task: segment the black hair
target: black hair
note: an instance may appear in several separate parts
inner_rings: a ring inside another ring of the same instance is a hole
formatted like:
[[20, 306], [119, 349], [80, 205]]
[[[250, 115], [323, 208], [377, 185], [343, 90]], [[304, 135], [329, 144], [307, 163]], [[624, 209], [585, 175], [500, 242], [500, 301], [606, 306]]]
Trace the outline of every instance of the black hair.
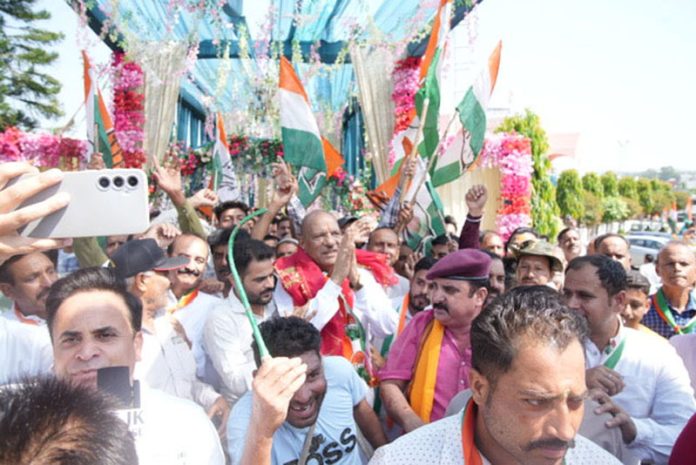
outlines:
[[650, 290], [651, 286], [649, 280], [638, 271], [636, 270], [630, 270], [627, 274], [627, 289], [633, 289], [638, 290], [645, 294], [646, 296], [650, 296]]
[[431, 246], [442, 245], [448, 245], [450, 239], [449, 238], [446, 234], [441, 234], [443, 235], [439, 235], [432, 239], [431, 244]]
[[477, 249], [480, 251], [484, 253], [490, 257], [492, 261], [493, 260], [503, 260], [503, 257], [488, 250], [484, 249]]
[[276, 236], [271, 234], [268, 234], [264, 236], [263, 241], [270, 240], [279, 241], [280, 239], [280, 238]]
[[594, 239], [594, 243], [595, 251], [598, 252], [601, 245], [604, 240], [611, 238], [618, 238], [622, 240], [626, 244], [627, 248], [630, 248], [630, 244], [626, 238], [622, 235], [615, 233], [608, 233], [601, 235]]
[[457, 228], [457, 223], [455, 219], [452, 215], [445, 215], [444, 219], [444, 223], [447, 224], [451, 224]]
[[[275, 317], [265, 321], [259, 325], [260, 332], [269, 352], [272, 357], [296, 357], [310, 351], [315, 351], [319, 356], [321, 347], [321, 336], [318, 330], [310, 323], [302, 318], [292, 316], [288, 317]], [[260, 366], [261, 362], [259, 351], [255, 341], [252, 341], [252, 347], [257, 366]]]
[[219, 219], [222, 213], [228, 210], [233, 209], [239, 209], [243, 211], [245, 216], [249, 214], [250, 208], [246, 203], [239, 201], [227, 201], [219, 204], [214, 208], [214, 212], [215, 218]]
[[569, 232], [573, 231], [577, 231], [577, 228], [573, 227], [567, 227], [562, 230], [561, 230], [557, 236], [557, 242], [560, 243], [564, 236]]
[[591, 255], [576, 257], [569, 262], [566, 268], [566, 274], [571, 270], [579, 270], [585, 266], [589, 265], [594, 267], [597, 271], [597, 275], [603, 287], [607, 292], [610, 297], [627, 288], [627, 278], [626, 271], [620, 263], [606, 256], [594, 254], [596, 255]]
[[419, 271], [424, 270], [428, 270], [437, 263], [437, 260], [429, 256], [425, 256], [416, 262], [414, 266], [414, 274]]
[[114, 400], [97, 390], [49, 377], [6, 386], [0, 390], [0, 464], [62, 465], [137, 465], [138, 461], [134, 439], [125, 423], [115, 413], [117, 406]]
[[532, 234], [535, 238], [539, 239], [541, 234], [533, 228], [529, 227], [517, 227], [511, 234], [508, 239], [505, 243], [505, 250], [507, 251], [513, 239], [518, 235], [526, 233]]
[[[13, 264], [30, 254], [21, 254], [12, 256], [5, 260], [0, 266], [0, 283], [4, 283], [14, 285], [14, 277], [11, 271], [11, 268]], [[48, 258], [53, 264], [55, 268], [57, 266], [58, 250], [49, 250], [51, 251], [33, 252], [42, 254]]]
[[511, 367], [519, 349], [520, 338], [526, 337], [538, 344], [551, 345], [562, 351], [574, 341], [578, 341], [582, 346], [588, 334], [587, 322], [578, 313], [567, 308], [556, 291], [546, 286], [524, 286], [515, 288], [497, 297], [473, 320], [471, 330], [472, 366], [494, 385], [500, 375], [506, 373]]
[[81, 292], [96, 291], [107, 291], [120, 296], [128, 308], [132, 327], [134, 332], [140, 331], [142, 323], [142, 301], [127, 290], [125, 281], [118, 278], [114, 269], [99, 267], [81, 269], [55, 282], [51, 287], [46, 300], [47, 324], [52, 337], [53, 325], [58, 309], [66, 299]]
[[647, 253], [649, 254], [645, 254], [644, 258], [644, 262], [647, 263], [654, 263], [655, 261], [655, 257], [653, 254]]
[[263, 242], [255, 239], [249, 239], [241, 241], [236, 240], [234, 245], [233, 256], [237, 270], [240, 276], [243, 276], [252, 260], [256, 261], [273, 260], [275, 256], [275, 250], [271, 247]]

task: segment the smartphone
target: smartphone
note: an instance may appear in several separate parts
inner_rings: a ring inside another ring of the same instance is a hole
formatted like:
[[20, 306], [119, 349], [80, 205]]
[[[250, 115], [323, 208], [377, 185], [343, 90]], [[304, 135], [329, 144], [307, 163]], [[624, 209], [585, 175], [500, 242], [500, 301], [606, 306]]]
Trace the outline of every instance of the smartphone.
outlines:
[[[27, 224], [17, 230], [20, 235], [33, 238], [67, 238], [135, 234], [145, 231], [149, 225], [149, 214], [147, 178], [143, 170], [136, 169], [107, 169], [103, 170], [89, 170], [74, 172], [65, 172], [63, 180], [28, 199], [17, 208], [21, 208], [42, 201], [59, 192], [69, 192], [71, 202], [64, 208]], [[26, 177], [22, 176], [11, 182], [13, 184]]]

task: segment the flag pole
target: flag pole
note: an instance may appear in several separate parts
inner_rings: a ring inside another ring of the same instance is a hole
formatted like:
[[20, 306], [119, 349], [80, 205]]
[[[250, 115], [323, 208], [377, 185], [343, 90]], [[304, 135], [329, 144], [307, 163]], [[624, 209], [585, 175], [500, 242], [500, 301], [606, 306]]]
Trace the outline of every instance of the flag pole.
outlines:
[[[405, 164], [409, 163], [417, 155], [418, 147], [420, 143], [427, 115], [430, 99], [426, 98], [423, 105], [423, 109], [421, 113], [423, 116], [420, 121], [419, 125], [411, 151], [404, 159], [401, 166], [402, 171], [405, 167]], [[399, 184], [399, 206], [403, 202], [405, 195], [405, 187], [411, 176], [403, 176], [402, 174]]]
[[247, 317], [252, 328], [253, 336], [257, 346], [261, 360], [264, 360], [271, 357], [261, 334], [255, 317], [251, 309], [247, 294], [240, 279], [234, 259], [233, 249], [236, 237], [241, 227], [255, 217], [263, 214], [267, 212], [267, 208], [262, 208], [244, 217], [233, 230], [228, 241], [228, 262], [237, 294], [243, 305]]
[[418, 191], [421, 189], [426, 179], [428, 174], [433, 167], [436, 160], [438, 156], [438, 152], [442, 146], [447, 136], [451, 126], [456, 118], [457, 112], [455, 111], [446, 128], [442, 136], [439, 140], [437, 145], [430, 159], [424, 174], [420, 180], [416, 190], [414, 192], [413, 198], [408, 202], [411, 208], [415, 203]]

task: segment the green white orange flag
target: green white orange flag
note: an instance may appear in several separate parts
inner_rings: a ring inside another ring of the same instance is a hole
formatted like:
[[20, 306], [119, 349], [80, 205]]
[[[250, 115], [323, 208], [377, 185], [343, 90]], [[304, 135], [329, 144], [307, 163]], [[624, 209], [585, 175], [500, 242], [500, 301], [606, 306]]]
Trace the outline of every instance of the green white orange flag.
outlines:
[[440, 65], [450, 27], [450, 17], [453, 0], [440, 0], [439, 6], [434, 19], [428, 43], [420, 65], [419, 76], [421, 88], [416, 98], [416, 109], [412, 113], [409, 126], [394, 137], [392, 144], [395, 154], [394, 171], [399, 169], [401, 159], [407, 155], [404, 148], [413, 145], [419, 127], [423, 104], [426, 95], [429, 99], [428, 110], [424, 127], [422, 142], [419, 146], [419, 153], [426, 158], [431, 156], [437, 144], [439, 137], [437, 124], [439, 111], [440, 95], [438, 82]]
[[[429, 179], [429, 175], [426, 170], [425, 160], [418, 158], [413, 179], [405, 198], [414, 200], [413, 209], [414, 216], [403, 232], [403, 238], [406, 244], [414, 250], [427, 243], [434, 238], [446, 232], [444, 224], [444, 209], [440, 198]], [[425, 181], [421, 182], [423, 176], [427, 177]]]
[[438, 159], [436, 164], [431, 171], [433, 185], [437, 187], [457, 179], [474, 163], [482, 149], [486, 130], [486, 109], [497, 80], [501, 54], [502, 42], [499, 42], [489, 57], [487, 65], [479, 74], [472, 85], [470, 86], [461, 102], [457, 106], [456, 110], [468, 141], [462, 145], [462, 151], [449, 150]]
[[291, 64], [285, 57], [281, 57], [280, 62], [279, 92], [280, 102], [280, 115], [281, 129], [285, 161], [294, 166], [298, 172], [297, 176], [299, 187], [298, 196], [303, 205], [307, 206], [315, 200], [319, 195], [326, 182], [327, 163], [325, 159], [323, 145], [318, 126], [305, 91]]
[[123, 166], [122, 150], [115, 136], [112, 120], [108, 112], [94, 75], [94, 71], [86, 51], [82, 50], [86, 117], [87, 135], [90, 146], [87, 156], [88, 162], [97, 148], [106, 166], [110, 168], [117, 168]]
[[215, 143], [213, 149], [213, 175], [211, 181], [211, 188], [217, 193], [218, 197], [221, 202], [237, 200], [241, 199], [241, 192], [237, 178], [233, 168], [229, 151], [226, 132], [224, 126], [224, 122], [221, 114], [217, 112], [216, 119], [216, 134]]

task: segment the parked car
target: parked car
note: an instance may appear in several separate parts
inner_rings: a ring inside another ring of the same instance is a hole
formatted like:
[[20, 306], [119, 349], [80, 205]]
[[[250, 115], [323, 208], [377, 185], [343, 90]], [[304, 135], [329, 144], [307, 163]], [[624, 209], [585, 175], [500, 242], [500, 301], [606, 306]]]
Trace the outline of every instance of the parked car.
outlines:
[[671, 237], [667, 237], [660, 235], [636, 235], [632, 234], [625, 237], [630, 245], [630, 253], [633, 266], [639, 266], [644, 263], [644, 258], [646, 254], [651, 254], [656, 258], [659, 251], [663, 246], [671, 240]]

